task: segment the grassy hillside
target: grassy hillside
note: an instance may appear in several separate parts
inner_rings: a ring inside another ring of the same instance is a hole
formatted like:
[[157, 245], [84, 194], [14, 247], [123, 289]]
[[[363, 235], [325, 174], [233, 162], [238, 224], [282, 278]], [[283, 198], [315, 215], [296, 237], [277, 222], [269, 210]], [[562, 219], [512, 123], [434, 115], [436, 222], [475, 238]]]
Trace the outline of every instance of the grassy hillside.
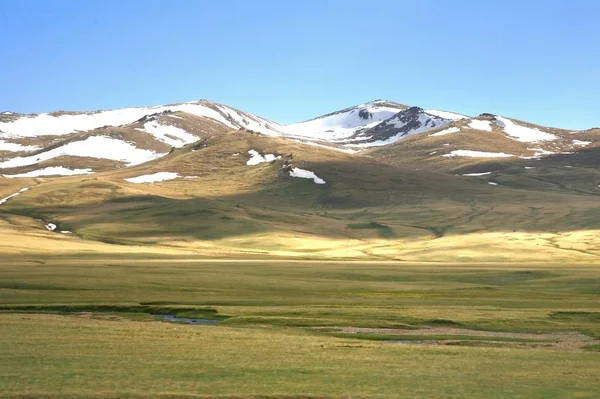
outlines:
[[[593, 191], [571, 190], [538, 180], [538, 186], [515, 189], [522, 180], [511, 181], [510, 173], [492, 176], [499, 186], [488, 185], [486, 178], [455, 176], [388, 165], [366, 157], [242, 131], [208, 137], [197, 143], [173, 151], [166, 157], [141, 165], [88, 176], [27, 180], [3, 179], [7, 196], [22, 186], [33, 186], [29, 191], [10, 200], [0, 208], [5, 223], [3, 228], [11, 238], [4, 241], [5, 250], [17, 251], [38, 248], [39, 242], [17, 238], [31, 234], [49, 246], [58, 239], [74, 246], [95, 243], [143, 246], [158, 246], [201, 253], [266, 253], [279, 256], [366, 258], [441, 261], [453, 260], [468, 261], [485, 259], [489, 261], [561, 259], [567, 261], [595, 261], [600, 249], [596, 233], [600, 226], [597, 201]], [[185, 178], [150, 184], [131, 184], [123, 179], [157, 172], [174, 172]], [[285, 168], [291, 166], [314, 171], [327, 184], [317, 185], [311, 180], [291, 177]], [[250, 166], [246, 165], [250, 150], [282, 156], [277, 161]], [[57, 233], [44, 231], [44, 223], [51, 222], [74, 234], [57, 237]], [[529, 169], [533, 177], [539, 169]]]

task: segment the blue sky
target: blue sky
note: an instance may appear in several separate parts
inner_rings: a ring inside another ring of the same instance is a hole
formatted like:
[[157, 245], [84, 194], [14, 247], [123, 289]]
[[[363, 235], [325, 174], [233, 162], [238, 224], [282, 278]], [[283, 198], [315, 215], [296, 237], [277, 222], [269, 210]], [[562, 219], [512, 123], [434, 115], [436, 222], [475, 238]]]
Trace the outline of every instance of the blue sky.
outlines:
[[0, 0], [0, 109], [21, 112], [40, 112], [56, 110], [85, 110], [159, 104], [204, 99], [224, 103], [286, 124], [382, 97], [405, 104], [456, 111], [471, 115], [490, 112], [543, 124], [576, 129], [600, 126], [600, 2], [593, 0], [557, 0], [448, 1], [420, 0], [372, 1], [194, 0], [62, 1]]

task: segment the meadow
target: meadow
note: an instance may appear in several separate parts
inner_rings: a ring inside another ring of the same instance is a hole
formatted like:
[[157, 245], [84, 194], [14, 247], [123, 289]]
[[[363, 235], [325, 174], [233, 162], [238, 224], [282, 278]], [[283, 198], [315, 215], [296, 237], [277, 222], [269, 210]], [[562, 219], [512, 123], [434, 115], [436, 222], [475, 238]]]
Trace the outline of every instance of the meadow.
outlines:
[[[134, 253], [29, 255], [4, 255], [0, 270], [0, 398], [297, 398], [499, 397], [596, 397], [600, 387], [600, 271], [594, 265], [528, 264], [457, 264], [366, 261], [316, 261], [267, 258], [204, 259], [190, 256]], [[150, 315], [160, 313], [221, 320], [216, 326], [197, 326], [159, 321]]]

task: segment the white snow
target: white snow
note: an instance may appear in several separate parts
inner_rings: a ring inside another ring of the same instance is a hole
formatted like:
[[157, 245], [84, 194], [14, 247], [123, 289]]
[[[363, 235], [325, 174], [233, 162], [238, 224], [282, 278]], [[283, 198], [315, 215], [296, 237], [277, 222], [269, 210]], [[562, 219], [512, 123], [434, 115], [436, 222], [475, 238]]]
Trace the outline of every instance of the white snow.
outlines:
[[528, 170], [531, 169], [535, 169], [536, 167], [527, 166], [523, 168], [526, 169]]
[[467, 116], [451, 112], [439, 110], [433, 110], [429, 109], [424, 111], [426, 112], [426, 113], [434, 115], [439, 117], [445, 119], [453, 120], [454, 121], [467, 118]]
[[326, 184], [326, 182], [322, 179], [317, 176], [314, 172], [307, 170], [294, 167], [290, 172], [289, 171], [291, 177], [303, 178], [308, 179], [313, 179], [314, 183], [317, 184]]
[[476, 119], [472, 119], [469, 123], [468, 126], [473, 129], [477, 130], [488, 131], [492, 132], [492, 128], [490, 122]]
[[572, 152], [555, 152], [543, 149], [544, 148], [526, 148], [531, 151], [535, 151], [535, 154], [531, 156], [522, 156], [519, 158], [526, 159], [539, 159], [546, 155], [565, 154], [572, 154]]
[[63, 230], [64, 231], [60, 231], [60, 233], [65, 234], [72, 234], [72, 233], [71, 231]]
[[492, 185], [497, 186], [498, 184], [499, 183], [492, 182], [488, 182], [489, 185]]
[[[416, 134], [431, 130], [437, 127], [441, 127], [452, 122], [451, 120], [441, 119], [432, 116], [422, 112], [418, 117], [419, 127], [407, 132], [401, 132], [387, 139], [368, 143], [354, 144], [346, 144], [349, 146], [365, 148], [370, 147], [387, 145]], [[392, 118], [384, 123], [391, 125], [395, 128], [400, 129], [407, 124], [396, 118]]]
[[502, 153], [484, 152], [480, 151], [464, 150], [455, 150], [450, 153], [442, 155], [445, 157], [463, 156], [464, 157], [481, 157], [485, 158], [508, 157], [512, 157], [516, 155]]
[[586, 146], [592, 144], [592, 143], [593, 142], [589, 141], [573, 140], [573, 145], [584, 146]]
[[245, 163], [249, 166], [257, 165], [258, 164], [267, 162], [271, 162], [277, 159], [281, 159], [281, 156], [277, 156], [273, 154], [266, 154], [262, 155], [258, 152], [252, 149], [247, 152], [250, 154], [250, 159]]
[[281, 135], [284, 127], [277, 123], [246, 113], [242, 113], [224, 105], [218, 105], [217, 107], [227, 116], [240, 126], [253, 131], [261, 133], [266, 135], [277, 136]]
[[7, 111], [6, 111], [1, 114], [5, 115], [11, 115], [14, 113]]
[[92, 169], [70, 169], [60, 166], [56, 167], [49, 167], [20, 174], [10, 175], [3, 175], [4, 177], [9, 178], [21, 178], [30, 177], [53, 176], [59, 175], [62, 176], [75, 175], [88, 174], [92, 173]]
[[[364, 104], [339, 112], [303, 122], [288, 125], [283, 127], [285, 133], [308, 138], [319, 138], [325, 140], [343, 139], [351, 136], [361, 129], [367, 129], [373, 127], [390, 118], [405, 108], [395, 107], [389, 106], [382, 102], [376, 101], [375, 102]], [[370, 115], [365, 119], [360, 116], [361, 110], [364, 115], [367, 111]]]
[[0, 140], [0, 151], [20, 152], [21, 151], [33, 151], [41, 149], [41, 147], [36, 146], [24, 145], [20, 145], [22, 144], [8, 142], [1, 139]]
[[442, 136], [445, 135], [460, 132], [461, 129], [457, 127], [451, 127], [430, 135], [432, 137]]
[[294, 140], [303, 144], [329, 149], [337, 151], [352, 154], [357, 153], [360, 151], [347, 148], [342, 148], [330, 146], [325, 145], [309, 141], [298, 140]]
[[179, 148], [187, 144], [193, 143], [199, 140], [199, 138], [189, 133], [182, 129], [175, 126], [162, 124], [155, 120], [144, 123], [144, 129], [136, 129], [140, 131], [150, 133], [159, 140], [171, 146]]
[[491, 174], [493, 172], [483, 172], [481, 173], [475, 173], [463, 174], [463, 176], [482, 176]]
[[178, 173], [168, 172], [157, 172], [157, 173], [130, 178], [123, 179], [126, 181], [133, 183], [149, 183], [160, 182], [175, 179], [179, 177]]
[[549, 141], [557, 139], [557, 136], [549, 133], [544, 132], [536, 128], [531, 128], [520, 125], [507, 118], [500, 117], [496, 117], [496, 121], [499, 126], [503, 127], [504, 131], [510, 136], [519, 141], [524, 142]]
[[146, 116], [167, 111], [177, 112], [182, 111], [196, 116], [210, 118], [224, 124], [229, 127], [236, 128], [233, 124], [217, 111], [201, 103], [188, 103], [162, 106], [135, 108], [129, 108], [86, 113], [69, 114], [57, 116], [53, 116], [49, 114], [41, 114], [29, 116], [24, 116], [12, 122], [0, 122], [0, 130], [9, 136], [28, 137], [46, 135], [63, 135], [78, 131], [86, 131], [105, 126], [118, 126], [132, 123]]
[[53, 149], [33, 156], [21, 157], [17, 157], [0, 163], [0, 168], [5, 168], [25, 166], [34, 164], [54, 158], [62, 156], [75, 156], [107, 159], [126, 162], [130, 165], [135, 165], [146, 162], [164, 155], [155, 153], [151, 151], [139, 149], [124, 141], [113, 138], [101, 136], [93, 136], [81, 141], [74, 141]]
[[45, 225], [46, 229], [50, 231], [54, 231], [55, 230], [57, 226], [56, 225], [52, 223], [49, 223]]
[[0, 205], [1, 205], [7, 202], [8, 200], [17, 196], [24, 192], [28, 191], [30, 187], [26, 187], [21, 189], [17, 192], [6, 197], [2, 199], [0, 199]]

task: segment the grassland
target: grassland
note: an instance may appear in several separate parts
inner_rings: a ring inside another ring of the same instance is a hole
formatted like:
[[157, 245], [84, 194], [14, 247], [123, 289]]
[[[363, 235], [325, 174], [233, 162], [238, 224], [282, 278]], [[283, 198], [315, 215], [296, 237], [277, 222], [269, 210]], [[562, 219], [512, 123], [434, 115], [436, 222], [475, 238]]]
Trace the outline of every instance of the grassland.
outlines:
[[[600, 355], [594, 347], [600, 335], [600, 271], [595, 266], [412, 264], [371, 261], [333, 262], [274, 259], [201, 260], [181, 255], [120, 254], [116, 255], [5, 255], [0, 269], [0, 397], [28, 398], [257, 397], [373, 398], [428, 397], [594, 397], [600, 388]], [[219, 326], [192, 326], [155, 321], [149, 314], [156, 312], [223, 319]], [[566, 334], [580, 334], [590, 340], [584, 347], [552, 347], [548, 344]], [[427, 340], [436, 345], [389, 343], [388, 339]], [[451, 335], [426, 334], [447, 328]]]
[[[158, 161], [96, 174], [52, 179], [0, 179], [0, 197], [31, 188], [0, 206], [0, 398], [178, 398], [201, 397], [271, 398], [524, 397], [596, 397], [600, 387], [600, 269], [600, 212], [592, 170], [569, 186], [566, 177], [550, 168], [527, 170], [540, 184], [526, 188], [524, 177], [507, 169], [495, 178], [501, 185], [492, 187], [485, 180], [406, 169], [363, 157], [244, 132], [208, 136], [197, 149], [195, 145], [176, 150]], [[130, 184], [124, 178], [162, 171], [197, 177], [152, 184]], [[218, 326], [193, 326], [157, 321], [152, 313], [221, 320]], [[244, 156], [249, 149], [282, 155], [276, 162], [248, 167]], [[289, 164], [311, 170], [328, 182], [324, 186], [283, 173]], [[50, 221], [59, 227], [53, 233], [43, 227]]]

